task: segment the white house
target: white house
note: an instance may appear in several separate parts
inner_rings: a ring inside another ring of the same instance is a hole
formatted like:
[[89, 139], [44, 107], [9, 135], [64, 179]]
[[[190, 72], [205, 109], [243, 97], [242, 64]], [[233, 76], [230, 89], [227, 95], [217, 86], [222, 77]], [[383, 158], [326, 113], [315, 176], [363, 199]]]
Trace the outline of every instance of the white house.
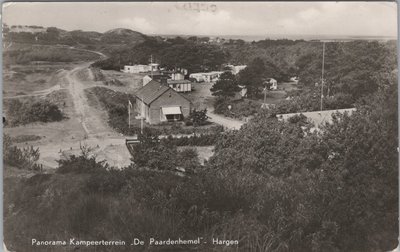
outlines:
[[296, 75], [295, 77], [291, 77], [290, 80], [291, 81], [296, 83], [296, 85], [299, 81], [299, 79]]
[[180, 80], [184, 80], [185, 75], [181, 73], [177, 72], [175, 72], [171, 74], [171, 80], [178, 80], [176, 81]]
[[215, 82], [219, 80], [220, 76], [223, 72], [221, 71], [211, 71], [213, 72], [205, 73], [204, 76], [204, 80], [207, 82]]
[[126, 73], [143, 73], [147, 72], [154, 71], [158, 70], [158, 64], [154, 63], [147, 65], [125, 65], [123, 70], [122, 71]]
[[198, 82], [203, 82], [205, 81], [203, 75], [203, 73], [193, 73], [189, 75], [189, 78], [195, 79], [197, 83]]
[[276, 80], [272, 78], [268, 78], [267, 81], [270, 85], [271, 83], [270, 90], [277, 90], [278, 88], [278, 84], [277, 80]]
[[193, 73], [189, 75], [189, 78], [193, 78], [194, 79], [198, 82], [214, 82], [218, 81], [220, 76], [223, 72], [224, 71], [211, 71], [213, 72], [201, 73]]

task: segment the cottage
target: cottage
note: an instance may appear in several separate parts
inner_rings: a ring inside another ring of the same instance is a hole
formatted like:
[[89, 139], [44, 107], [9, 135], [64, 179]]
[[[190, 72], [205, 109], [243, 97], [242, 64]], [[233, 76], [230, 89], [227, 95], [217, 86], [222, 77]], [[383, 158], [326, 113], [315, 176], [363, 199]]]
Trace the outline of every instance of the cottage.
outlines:
[[191, 92], [191, 84], [192, 82], [188, 80], [176, 80], [170, 79], [172, 80], [167, 80], [168, 86], [173, 89], [177, 92]]
[[221, 71], [211, 71], [213, 72], [205, 73], [204, 76], [204, 80], [207, 82], [215, 82], [219, 80], [220, 76], [223, 72]]
[[205, 81], [203, 75], [203, 73], [193, 73], [188, 76], [190, 77], [188, 78], [193, 79], [197, 82], [203, 82]]
[[276, 80], [272, 78], [269, 78], [265, 81], [271, 85], [270, 88], [270, 90], [277, 90], [278, 88], [278, 84], [277, 80]]
[[147, 65], [125, 65], [123, 70], [122, 71], [126, 73], [141, 73], [150, 71], [150, 67]]
[[136, 94], [136, 107], [135, 105], [136, 112], [150, 124], [157, 124], [168, 121], [177, 121], [182, 119], [190, 114], [191, 102], [183, 96], [171, 88], [167, 86], [165, 78], [162, 83], [152, 80], [140, 89]]
[[195, 79], [196, 82], [217, 82], [220, 77], [220, 75], [224, 72], [220, 71], [211, 71], [213, 72], [201, 73], [193, 73], [189, 75], [189, 78]]
[[296, 84], [298, 84], [299, 80], [300, 79], [296, 76], [292, 77], [291, 76], [290, 81], [291, 81], [295, 83]]
[[158, 69], [158, 64], [154, 63], [146, 65], [125, 65], [123, 70], [122, 71], [126, 73], [143, 73], [153, 71], [157, 71]]
[[171, 80], [175, 80], [176, 81], [180, 80], [184, 80], [185, 76], [183, 73], [176, 72], [172, 72], [174, 73], [171, 73]]

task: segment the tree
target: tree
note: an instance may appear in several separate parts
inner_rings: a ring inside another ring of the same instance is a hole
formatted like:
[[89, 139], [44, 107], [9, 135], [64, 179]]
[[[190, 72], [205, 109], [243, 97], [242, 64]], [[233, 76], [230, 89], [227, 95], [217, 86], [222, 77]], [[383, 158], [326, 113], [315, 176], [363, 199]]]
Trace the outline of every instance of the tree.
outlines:
[[189, 121], [195, 126], [200, 126], [206, 124], [208, 118], [207, 113], [207, 109], [199, 110], [193, 109], [195, 110], [192, 110], [188, 118]]
[[236, 92], [240, 91], [240, 86], [239, 88], [235, 77], [231, 72], [225, 72], [223, 73], [222, 73], [218, 81], [214, 84], [210, 90], [212, 93], [212, 95], [221, 97], [225, 98], [234, 96]]
[[238, 79], [238, 83], [247, 87], [247, 92], [248, 96], [255, 98], [255, 97], [259, 96], [264, 88], [269, 88], [265, 80], [268, 78], [274, 78], [280, 81], [284, 80], [286, 78], [284, 74], [280, 71], [280, 69], [271, 62], [267, 61], [265, 62], [260, 58], [255, 58], [244, 70], [240, 71]]
[[168, 144], [163, 141], [159, 141], [158, 136], [153, 134], [149, 131], [145, 129], [143, 134], [139, 134], [138, 139], [141, 142], [132, 146], [132, 159], [131, 159], [136, 166], [141, 168], [146, 167], [151, 169], [160, 170], [172, 170], [176, 168], [177, 162], [177, 156], [178, 154], [176, 146]]

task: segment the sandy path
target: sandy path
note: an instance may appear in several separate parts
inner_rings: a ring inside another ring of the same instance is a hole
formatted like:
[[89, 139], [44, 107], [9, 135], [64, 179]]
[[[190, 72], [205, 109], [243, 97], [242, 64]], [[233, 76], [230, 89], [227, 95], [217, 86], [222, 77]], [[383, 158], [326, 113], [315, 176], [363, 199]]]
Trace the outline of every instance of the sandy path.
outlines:
[[[66, 155], [80, 153], [80, 146], [84, 145], [93, 148], [93, 154], [100, 160], [106, 160], [110, 165], [121, 168], [129, 165], [131, 156], [125, 145], [125, 137], [110, 128], [104, 118], [107, 118], [107, 112], [89, 105], [84, 89], [99, 85], [93, 81], [93, 76], [89, 73], [87, 79], [81, 80], [79, 74], [82, 71], [87, 71], [89, 66], [94, 62], [77, 63], [72, 70], [64, 70], [57, 77], [64, 81], [62, 87], [58, 85], [47, 90], [46, 89], [30, 95], [45, 95], [59, 89], [67, 89], [71, 95], [72, 105], [73, 105], [72, 114], [67, 115], [72, 119], [60, 122], [40, 125], [30, 125], [20, 128], [20, 133], [16, 132], [12, 129], [9, 131], [14, 131], [15, 135], [36, 131], [40, 135], [47, 135], [48, 137], [32, 144], [35, 147], [39, 147], [40, 151], [40, 157], [39, 162], [46, 168], [54, 169], [58, 167], [57, 160]], [[97, 52], [93, 52], [104, 58], [104, 54]], [[77, 123], [83, 127], [77, 127]], [[67, 136], [70, 131], [71, 135]], [[58, 127], [56, 130], [54, 126]]]
[[214, 109], [209, 107], [207, 112], [208, 118], [209, 116], [209, 121], [216, 123], [223, 126], [225, 129], [232, 130], [238, 130], [242, 127], [241, 126], [245, 124], [245, 122], [238, 120], [226, 117], [213, 113], [213, 111], [208, 111], [212, 109]]
[[69, 83], [68, 88], [72, 96], [74, 106], [77, 118], [81, 123], [83, 127], [88, 138], [97, 137], [115, 136], [117, 135], [102, 119], [106, 113], [105, 111], [101, 111], [89, 105], [84, 90], [89, 86], [82, 83], [77, 76], [77, 73], [87, 68], [91, 64], [86, 64], [78, 66], [66, 74], [66, 78], [68, 83]]

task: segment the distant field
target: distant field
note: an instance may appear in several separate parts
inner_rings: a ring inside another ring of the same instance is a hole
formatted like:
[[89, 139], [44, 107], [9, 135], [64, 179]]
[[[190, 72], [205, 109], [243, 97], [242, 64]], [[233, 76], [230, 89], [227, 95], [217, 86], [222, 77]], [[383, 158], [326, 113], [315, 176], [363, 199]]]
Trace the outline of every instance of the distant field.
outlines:
[[67, 64], [42, 64], [38, 65], [34, 64], [27, 64], [25, 65], [14, 65], [9, 68], [3, 69], [3, 96], [7, 97], [11, 96], [20, 95], [25, 95], [30, 94], [35, 91], [41, 91], [52, 87], [56, 85], [60, 85], [62, 84], [60, 79], [57, 75], [65, 69], [69, 69], [72, 67]]
[[67, 46], [45, 45], [40, 45], [24, 44], [12, 43], [3, 53], [3, 61], [5, 66], [16, 64], [27, 64], [31, 62], [44, 62], [69, 62], [90, 61], [94, 61], [99, 59], [99, 55], [95, 53], [90, 52], [76, 49]]
[[100, 70], [106, 80], [111, 80], [116, 79], [119, 81], [126, 87], [131, 91], [135, 92], [142, 87], [142, 80], [145, 75], [146, 74], [140, 74], [126, 73], [118, 71], [110, 70]]

